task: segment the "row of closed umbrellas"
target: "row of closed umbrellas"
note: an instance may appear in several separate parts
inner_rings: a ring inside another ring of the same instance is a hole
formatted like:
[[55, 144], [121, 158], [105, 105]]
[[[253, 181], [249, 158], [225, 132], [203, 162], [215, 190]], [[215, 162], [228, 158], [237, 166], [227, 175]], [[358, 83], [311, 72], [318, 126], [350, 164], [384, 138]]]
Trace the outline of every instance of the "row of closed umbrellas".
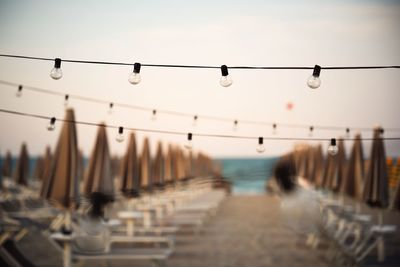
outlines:
[[400, 183], [396, 188], [392, 203], [390, 203], [389, 192], [388, 174], [386, 163], [386, 155], [381, 130], [378, 128], [374, 130], [374, 138], [370, 155], [369, 160], [365, 162], [364, 158], [361, 135], [356, 135], [352, 148], [349, 159], [346, 159], [345, 147], [343, 140], [339, 139], [338, 145], [339, 151], [337, 155], [328, 155], [324, 158], [321, 146], [303, 146], [295, 150], [293, 154], [297, 170], [299, 175], [305, 178], [316, 187], [330, 190], [337, 193], [349, 196], [359, 201], [363, 201], [369, 205], [385, 208], [391, 204], [392, 207], [400, 210]]
[[[127, 150], [122, 160], [111, 159], [105, 125], [99, 124], [95, 145], [89, 159], [88, 166], [85, 172], [82, 190], [84, 195], [88, 195], [93, 192], [101, 192], [113, 198], [117, 193], [114, 187], [114, 177], [118, 176], [120, 186], [119, 190], [127, 197], [136, 197], [143, 191], [150, 192], [156, 188], [160, 189], [167, 185], [193, 177], [210, 174], [214, 169], [211, 158], [199, 152], [196, 158], [190, 152], [188, 156], [177, 146], [169, 145], [166, 154], [160, 141], [157, 145], [156, 155], [152, 158], [150, 151], [149, 140], [145, 138], [141, 154], [137, 152], [135, 133], [130, 134]], [[83, 167], [83, 157], [79, 151], [76, 130], [74, 110], [68, 108], [54, 154], [53, 156], [49, 148], [47, 148], [44, 156], [39, 158], [36, 163], [35, 176], [42, 179], [41, 196], [56, 204], [68, 209], [73, 209], [79, 204], [80, 192], [80, 179]], [[28, 185], [29, 159], [27, 146], [23, 143], [14, 174], [15, 182], [22, 185]], [[2, 172], [4, 176], [11, 176], [11, 155], [7, 154], [3, 163]], [[119, 165], [119, 172], [116, 176], [116, 165]]]

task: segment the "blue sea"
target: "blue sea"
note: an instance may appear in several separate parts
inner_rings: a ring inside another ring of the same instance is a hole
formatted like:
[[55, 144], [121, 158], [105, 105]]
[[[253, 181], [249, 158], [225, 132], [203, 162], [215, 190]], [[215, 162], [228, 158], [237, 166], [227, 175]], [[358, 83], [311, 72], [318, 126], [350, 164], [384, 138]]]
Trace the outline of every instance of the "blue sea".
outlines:
[[[223, 176], [233, 183], [233, 194], [259, 194], [265, 192], [265, 183], [268, 178], [271, 177], [272, 169], [278, 158], [222, 158], [216, 160], [221, 163]], [[30, 172], [32, 177], [34, 171], [36, 158], [30, 158]], [[16, 163], [16, 158], [12, 158], [13, 168], [14, 170]], [[0, 157], [0, 167], [2, 164], [2, 157]], [[87, 163], [87, 159], [85, 159], [85, 163]]]
[[228, 158], [216, 159], [221, 163], [223, 176], [231, 182], [233, 186], [233, 194], [260, 194], [265, 192], [265, 183], [271, 176], [273, 167], [276, 162], [278, 158]]

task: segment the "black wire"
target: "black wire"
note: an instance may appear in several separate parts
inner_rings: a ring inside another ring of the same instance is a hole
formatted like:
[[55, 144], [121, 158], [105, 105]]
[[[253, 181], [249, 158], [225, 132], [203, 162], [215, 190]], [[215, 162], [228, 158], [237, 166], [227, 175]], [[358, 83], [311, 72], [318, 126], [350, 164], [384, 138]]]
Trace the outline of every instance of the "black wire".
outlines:
[[[151, 129], [128, 127], [124, 127], [124, 129], [132, 131], [145, 132], [166, 134], [187, 136], [187, 132], [174, 131]], [[192, 133], [193, 136], [206, 137], [222, 138], [241, 139], [253, 139], [258, 140], [261, 136], [244, 136], [230, 135], [216, 134], [196, 133]], [[117, 129], [121, 126], [119, 125], [106, 125], [102, 123], [84, 122], [86, 121], [69, 120], [60, 118], [56, 118], [56, 121], [78, 124], [78, 125], [95, 126], [97, 127], [100, 126], [108, 128]], [[332, 138], [306, 138], [298, 137], [300, 138], [286, 137], [263, 137], [264, 140], [268, 140], [303, 141], [330, 141]], [[36, 118], [46, 120], [50, 120], [54, 117], [22, 112], [4, 109], [0, 109], [1, 113], [11, 114], [21, 116]], [[400, 137], [383, 137], [378, 139], [387, 140], [400, 140]], [[358, 138], [341, 138], [342, 140], [351, 141], [358, 140]], [[368, 141], [375, 140], [374, 138], [362, 138], [362, 140]]]
[[[280, 67], [274, 66], [229, 66], [228, 69], [259, 69], [282, 70], [307, 70], [314, 69], [314, 66], [310, 67], [304, 66], [284, 66]], [[141, 63], [141, 66], [152, 67], [175, 68], [186, 68], [209, 69], [220, 69], [220, 66], [194, 65], [187, 65], [165, 64], [153, 64]], [[337, 70], [360, 69], [381, 69], [396, 68], [400, 68], [400, 66], [396, 65], [390, 66], [341, 66], [321, 67], [321, 69], [330, 70]], [[129, 66], [133, 66], [134, 63], [119, 62], [99, 61], [78, 60], [72, 59], [62, 59], [63, 62], [75, 63], [90, 64], [113, 65]], [[0, 54], [0, 57], [4, 57], [26, 59], [37, 60], [50, 61], [54, 61], [54, 58], [49, 58], [28, 56], [20, 55], [4, 54]]]
[[[102, 100], [94, 98], [71, 94], [68, 94], [70, 99], [72, 98], [95, 103], [108, 105], [112, 102], [114, 107], [123, 107], [129, 109], [145, 111], [152, 111], [155, 109], [141, 106], [132, 105], [128, 104]], [[227, 118], [215, 116], [198, 114], [195, 115], [182, 112], [161, 109], [157, 109], [157, 113], [162, 113], [177, 116], [192, 118], [196, 116], [201, 119], [206, 119], [210, 120], [228, 122], [232, 122], [236, 120]], [[299, 129], [304, 128], [308, 129], [310, 125], [296, 124], [292, 124], [271, 122], [248, 120], [236, 119], [241, 124], [247, 124], [258, 125], [273, 126], [275, 123], [277, 127], [295, 128]], [[65, 97], [66, 93], [64, 92], [54, 91], [50, 90], [27, 85], [23, 85], [23, 88], [26, 90], [53, 95]], [[320, 130], [332, 130], [345, 131], [348, 127], [335, 126], [317, 125], [313, 125], [314, 128]], [[20, 84], [8, 81], [0, 80], [0, 84], [3, 84], [11, 86], [19, 86]], [[366, 127], [353, 127], [353, 129], [357, 129], [359, 131], [370, 131], [374, 128]], [[400, 131], [400, 128], [385, 128], [385, 131]]]

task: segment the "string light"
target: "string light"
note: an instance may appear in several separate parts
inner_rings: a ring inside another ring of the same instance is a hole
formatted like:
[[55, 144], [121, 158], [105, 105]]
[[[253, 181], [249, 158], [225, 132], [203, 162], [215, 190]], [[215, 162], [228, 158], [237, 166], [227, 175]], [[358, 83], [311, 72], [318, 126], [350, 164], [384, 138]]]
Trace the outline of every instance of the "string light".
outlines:
[[153, 109], [152, 112], [151, 120], [154, 121], [156, 121], [157, 117], [157, 110]]
[[319, 65], [315, 65], [313, 70], [313, 74], [310, 76], [307, 82], [307, 85], [312, 89], [316, 89], [320, 87], [321, 83], [320, 77], [321, 67]]
[[259, 153], [263, 153], [265, 151], [265, 147], [263, 143], [263, 137], [259, 137], [258, 140], [258, 144], [256, 148], [256, 151]]
[[[123, 133], [123, 127], [118, 127], [114, 125], [105, 125], [103, 124], [84, 121], [69, 120], [57, 118], [58, 121], [69, 123], [73, 123], [79, 125], [98, 127], [100, 126], [113, 129], [118, 128], [118, 133]], [[187, 135], [187, 133], [176, 131], [161, 130], [153, 129], [149, 129], [129, 127], [130, 128], [124, 128], [133, 131], [151, 133], [165, 134], [176, 135]], [[47, 120], [51, 120], [51, 117], [47, 116], [10, 110], [0, 108], [0, 113], [12, 114], [13, 115], [28, 117]], [[203, 133], [197, 133], [194, 135], [205, 137], [222, 138], [241, 139], [254, 140], [255, 136], [247, 136], [227, 135], [223, 134]], [[292, 137], [263, 137], [263, 139], [270, 140], [300, 141], [326, 141], [332, 139], [320, 138], [316, 138]], [[396, 140], [400, 141], [400, 137], [388, 137], [384, 138], [378, 138], [384, 140]], [[362, 141], [372, 141], [376, 139], [375, 137], [371, 138], [363, 138]], [[350, 138], [343, 141], [359, 140], [361, 138]], [[383, 130], [381, 127], [380, 131], [382, 134]]]
[[54, 68], [51, 70], [50, 75], [54, 80], [59, 80], [63, 75], [61, 68], [61, 64], [62, 60], [59, 58], [55, 58], [54, 63]]
[[274, 122], [272, 126], [273, 130], [272, 128], [272, 134], [275, 135], [277, 134], [277, 124], [275, 123]]
[[[29, 90], [34, 92], [47, 94], [52, 95], [61, 96], [65, 97], [65, 93], [54, 90], [47, 89], [24, 85], [23, 90]], [[88, 102], [109, 105], [110, 101], [89, 97], [77, 95], [73, 95], [69, 94], [69, 97], [72, 98]], [[124, 103], [115, 103], [114, 101], [114, 106], [117, 106], [133, 110], [150, 111], [150, 113], [153, 109], [147, 107], [132, 105]], [[223, 122], [232, 122], [231, 118], [222, 117], [216, 116], [212, 116], [204, 114], [198, 114], [197, 116], [205, 120], [211, 120]], [[174, 116], [186, 117], [193, 118], [192, 113], [187, 113], [169, 110], [159, 110], [156, 112], [167, 114]], [[273, 125], [273, 122], [259, 121], [248, 120], [240, 119], [242, 124], [247, 124], [263, 126], [269, 126]], [[340, 126], [314, 125], [314, 129], [336, 131], [343, 131], [344, 127]], [[281, 127], [294, 128], [309, 128], [309, 126], [304, 124], [296, 124], [280, 123], [279, 126]], [[1, 80], [0, 79], [0, 84], [19, 87], [20, 85], [17, 83]], [[361, 131], [369, 131], [373, 130], [373, 127], [355, 127]], [[400, 131], [400, 128], [386, 128], [387, 131]]]
[[336, 144], [336, 139], [334, 138], [333, 137], [330, 141], [330, 145], [328, 147], [328, 153], [333, 156], [337, 154], [338, 152], [338, 148]]
[[113, 112], [114, 103], [110, 102], [112, 103], [109, 103], [108, 115], [109, 113], [111, 115]]
[[50, 119], [50, 121], [47, 126], [47, 130], [52, 131], [55, 129], [55, 125], [56, 119], [57, 118], [53, 117]]
[[311, 126], [309, 128], [309, 137], [312, 137], [313, 135], [314, 128], [315, 127]]
[[135, 85], [140, 83], [141, 81], [141, 77], [140, 73], [141, 65], [140, 63], [134, 63], [134, 68], [133, 72], [129, 75], [128, 81], [132, 84]]
[[233, 131], [236, 131], [238, 127], [238, 120], [234, 120], [233, 127]]
[[221, 68], [221, 76], [222, 74], [220, 81], [220, 85], [224, 87], [228, 87], [232, 85], [233, 81], [231, 77], [229, 75], [228, 71], [228, 67], [226, 65], [222, 65]]
[[124, 128], [120, 126], [118, 129], [118, 133], [116, 137], [116, 141], [119, 142], [123, 142], [124, 140], [125, 139], [123, 134]]
[[21, 84], [20, 86], [19, 84], [18, 89], [16, 93], [16, 96], [19, 97], [23, 96], [22, 95], [23, 86]]
[[184, 146], [186, 149], [191, 150], [192, 150], [193, 146], [192, 141], [192, 133], [188, 133], [187, 136], [187, 141], [185, 145]]

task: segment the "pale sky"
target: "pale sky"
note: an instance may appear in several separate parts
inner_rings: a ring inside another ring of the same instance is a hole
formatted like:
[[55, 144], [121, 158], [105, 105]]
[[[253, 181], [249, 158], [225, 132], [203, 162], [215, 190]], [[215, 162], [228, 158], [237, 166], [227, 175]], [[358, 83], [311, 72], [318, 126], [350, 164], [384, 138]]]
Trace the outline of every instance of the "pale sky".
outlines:
[[[400, 65], [400, 1], [217, 1], [89, 1], [0, 1], [0, 53], [88, 60], [152, 63], [158, 64], [280, 66], [309, 66]], [[314, 91], [305, 84], [312, 71], [229, 70], [234, 82], [231, 87], [224, 88], [219, 85], [220, 70], [173, 69], [142, 67], [142, 82], [135, 86], [128, 83], [128, 76], [132, 71], [132, 67], [89, 65], [62, 63], [63, 78], [57, 81], [50, 79], [49, 73], [53, 66], [53, 62], [0, 58], [0, 79], [72, 94], [94, 97], [112, 102], [120, 102], [152, 108], [191, 113], [242, 119], [317, 125], [331, 125], [355, 128], [379, 124], [385, 127], [400, 127], [400, 70], [349, 70], [321, 71], [322, 86]], [[106, 123], [132, 127], [189, 132], [261, 136], [272, 136], [271, 128], [267, 126], [240, 125], [236, 132], [232, 132], [232, 124], [200, 120], [195, 128], [190, 119], [159, 114], [156, 121], [150, 121], [151, 114], [121, 108], [108, 115], [108, 107], [71, 99], [70, 105], [75, 108], [77, 120]], [[9, 149], [16, 154], [22, 142], [27, 142], [31, 154], [43, 153], [46, 143], [54, 147], [58, 138], [60, 124], [55, 132], [45, 130], [46, 121], [0, 114], [0, 154]], [[260, 155], [255, 150], [257, 140], [202, 138], [193, 136], [194, 148], [208, 153], [213, 156], [268, 156], [281, 154], [291, 149], [294, 143], [286, 141], [265, 141], [266, 152]], [[63, 98], [25, 91], [22, 98], [15, 97], [16, 88], [0, 85], [0, 108], [63, 118], [64, 109]], [[78, 125], [78, 143], [87, 156], [92, 150], [96, 128]], [[180, 144], [185, 143], [185, 137], [155, 134], [149, 134], [151, 144], [154, 148], [158, 140]], [[112, 154], [123, 154], [128, 142], [120, 143], [115, 142], [116, 131], [107, 130]], [[308, 137], [307, 130], [281, 129], [277, 135], [291, 137]], [[400, 141], [385, 142], [388, 155], [400, 155]], [[344, 134], [336, 131], [316, 131], [313, 136], [325, 138], [337, 137]], [[289, 112], [284, 108], [289, 101], [294, 102], [294, 109]], [[386, 132], [385, 137], [400, 137], [400, 132]], [[364, 142], [368, 157], [370, 142]], [[137, 133], [140, 144], [144, 133]], [[371, 133], [365, 132], [363, 137], [371, 137]]]

